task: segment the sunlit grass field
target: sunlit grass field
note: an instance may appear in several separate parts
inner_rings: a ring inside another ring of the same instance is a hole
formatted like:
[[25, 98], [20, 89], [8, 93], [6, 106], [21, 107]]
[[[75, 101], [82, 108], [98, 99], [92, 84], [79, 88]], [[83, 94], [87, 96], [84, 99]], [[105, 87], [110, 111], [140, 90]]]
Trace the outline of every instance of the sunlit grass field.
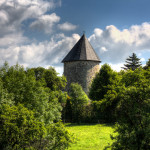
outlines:
[[103, 150], [106, 145], [107, 147], [108, 143], [110, 143], [111, 145], [112, 141], [110, 137], [110, 134], [113, 134], [113, 130], [114, 130], [112, 125], [101, 124], [89, 125], [82, 125], [70, 124], [66, 124], [66, 128], [72, 133], [73, 133], [76, 138], [77, 138], [77, 142], [70, 147], [69, 150]]

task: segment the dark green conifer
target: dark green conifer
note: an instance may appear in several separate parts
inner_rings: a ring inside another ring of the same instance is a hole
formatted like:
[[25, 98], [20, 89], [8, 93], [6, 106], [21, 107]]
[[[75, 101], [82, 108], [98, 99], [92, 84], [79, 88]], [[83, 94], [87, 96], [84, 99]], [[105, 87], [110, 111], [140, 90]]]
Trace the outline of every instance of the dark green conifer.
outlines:
[[125, 70], [132, 69], [133, 71], [138, 68], [142, 65], [139, 58], [137, 57], [135, 53], [133, 53], [131, 57], [130, 55], [126, 60], [125, 62], [127, 63], [123, 65], [126, 67], [121, 67]]

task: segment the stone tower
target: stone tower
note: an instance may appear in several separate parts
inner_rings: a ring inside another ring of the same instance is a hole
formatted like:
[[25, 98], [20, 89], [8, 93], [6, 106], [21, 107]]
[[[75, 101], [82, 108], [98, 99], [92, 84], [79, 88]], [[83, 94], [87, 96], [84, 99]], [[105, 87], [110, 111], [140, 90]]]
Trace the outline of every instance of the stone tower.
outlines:
[[64, 62], [64, 75], [66, 76], [67, 80], [67, 90], [71, 83], [76, 83], [80, 84], [85, 92], [88, 93], [89, 88], [92, 80], [95, 76], [97, 72], [99, 72], [100, 67], [99, 63], [101, 62], [99, 58], [84, 34], [83, 35], [79, 40], [74, 46], [71, 50], [62, 61], [63, 64]]

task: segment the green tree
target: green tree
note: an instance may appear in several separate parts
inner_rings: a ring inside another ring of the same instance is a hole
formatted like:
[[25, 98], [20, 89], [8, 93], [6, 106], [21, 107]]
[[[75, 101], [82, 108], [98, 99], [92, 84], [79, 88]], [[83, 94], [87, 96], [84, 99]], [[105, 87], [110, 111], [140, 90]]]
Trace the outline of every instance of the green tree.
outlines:
[[111, 146], [111, 150], [120, 150], [118, 149], [127, 150], [131, 150], [129, 149], [136, 150], [149, 150], [150, 148], [150, 99], [150, 86], [148, 85], [140, 85], [142, 86], [134, 87], [129, 87], [124, 89], [120, 95], [120, 100], [119, 104], [117, 108], [117, 118], [118, 123], [116, 126], [116, 131], [117, 133], [115, 137], [113, 137], [115, 140]]
[[31, 69], [26, 70], [21, 66], [17, 64], [17, 65], [9, 67], [8, 63], [5, 63], [0, 69], [0, 145], [0, 149], [6, 149], [10, 150], [15, 149], [24, 149], [47, 150], [45, 149], [54, 150], [59, 150], [67, 148], [72, 141], [73, 143], [73, 139], [69, 132], [65, 130], [64, 126], [57, 121], [60, 121], [62, 108], [61, 103], [64, 103], [67, 97], [65, 92], [63, 93], [59, 88], [51, 89], [45, 85], [45, 79], [36, 79], [34, 71]]
[[59, 90], [63, 90], [65, 88], [66, 84], [66, 78], [63, 76], [58, 76], [58, 74], [54, 68], [52, 67], [48, 67], [50, 68], [46, 69], [42, 67], [38, 67], [36, 68], [32, 68], [27, 70], [30, 71], [30, 70], [34, 71], [35, 75], [37, 81], [42, 81], [43, 83], [43, 85], [44, 83], [46, 87], [50, 88], [50, 90], [54, 91]]
[[116, 86], [117, 83], [118, 85], [119, 78], [117, 72], [113, 71], [109, 65], [108, 64], [104, 64], [101, 68], [99, 73], [97, 74], [92, 83], [89, 93], [89, 97], [93, 100], [100, 100], [104, 98], [104, 96], [107, 92], [109, 90], [113, 87], [111, 86]]
[[36, 150], [48, 150], [46, 149], [53, 150], [62, 150], [66, 148], [73, 142], [73, 138], [71, 134], [67, 131], [61, 123], [51, 124], [46, 126], [43, 122], [39, 121], [34, 117], [34, 113], [21, 105], [21, 104], [15, 106], [11, 106], [4, 104], [3, 104], [0, 110], [0, 149], [3, 150], [29, 149]]
[[149, 68], [150, 68], [150, 58], [146, 63], [146, 65], [142, 68], [146, 70]]
[[67, 98], [66, 103], [64, 108], [63, 106], [62, 118], [64, 123], [65, 122], [71, 122], [72, 120], [72, 110], [71, 103], [71, 99], [68, 95]]
[[134, 70], [140, 67], [141, 65], [140, 59], [137, 57], [135, 53], [133, 53], [132, 56], [128, 56], [130, 57], [126, 59], [126, 64], [123, 65], [126, 67], [122, 67], [123, 69], [128, 70], [129, 69]]
[[134, 70], [129, 70], [125, 71], [122, 75], [121, 84], [125, 86], [126, 87], [133, 86], [137, 86], [143, 82], [145, 82], [146, 78], [146, 76], [144, 74], [144, 70], [141, 68], [139, 68], [137, 69], [133, 71]]
[[61, 112], [62, 108], [58, 98], [54, 92], [50, 91], [50, 89], [46, 87], [43, 87], [43, 85], [42, 81], [36, 81], [34, 73], [32, 70], [28, 70], [27, 73], [21, 65], [20, 67], [17, 63], [17, 65], [9, 67], [8, 66], [4, 66], [0, 69], [0, 73], [3, 84], [4, 89], [6, 90], [13, 95], [13, 100], [15, 104], [21, 103], [22, 104], [30, 110], [36, 111], [35, 112], [36, 117], [40, 120], [42, 120], [46, 123], [52, 123], [54, 120], [57, 121], [61, 118]]
[[118, 101], [117, 96], [118, 95], [117, 91], [119, 90], [118, 87], [120, 83], [121, 77], [117, 72], [113, 71], [109, 65], [108, 64], [104, 64], [101, 68], [100, 71], [95, 78], [92, 83], [89, 94], [90, 98], [94, 101], [92, 101], [93, 113], [94, 114], [93, 119], [96, 122], [114, 122], [115, 120], [115, 109]]
[[[75, 142], [75, 137], [67, 130], [66, 129], [62, 123], [59, 122], [54, 124], [49, 125], [47, 129], [48, 129], [47, 131], [48, 135], [46, 139], [47, 139], [43, 145], [43, 147], [46, 143], [46, 148], [49, 150], [63, 150], [68, 149], [68, 148], [71, 144]], [[43, 150], [42, 148], [41, 150]]]
[[69, 93], [69, 95], [71, 99], [72, 116], [73, 122], [75, 122], [80, 123], [82, 120], [82, 114], [84, 109], [87, 104], [88, 104], [89, 100], [87, 96], [80, 85], [76, 83], [72, 83], [70, 86]]
[[[32, 68], [27, 70], [27, 74], [33, 71], [34, 75], [35, 75], [36, 81], [40, 82], [41, 83], [43, 87], [47, 87], [49, 90], [49, 99], [53, 101], [50, 102], [52, 103], [51, 107], [54, 108], [50, 110], [52, 111], [53, 109], [55, 113], [50, 113], [51, 114], [46, 116], [50, 116], [51, 120], [53, 118], [55, 118], [59, 119], [62, 114], [62, 117], [64, 117], [64, 108], [66, 103], [67, 97], [67, 93], [61, 91], [65, 88], [66, 84], [66, 78], [63, 76], [58, 76], [58, 74], [54, 68], [52, 67], [48, 67], [50, 68], [46, 69], [42, 67], [38, 67], [36, 68]], [[52, 107], [52, 105], [54, 106], [58, 106], [56, 107]], [[61, 105], [62, 108], [61, 109], [59, 105]], [[57, 112], [61, 112], [61, 115], [60, 113], [56, 113]], [[53, 116], [51, 115], [54, 114]], [[55, 99], [55, 103], [54, 101]]]
[[7, 104], [13, 106], [11, 105], [15, 105], [14, 104], [13, 98], [14, 100], [13, 94], [7, 92], [7, 90], [3, 88], [3, 84], [1, 80], [0, 81], [0, 108], [2, 104]]
[[112, 90], [108, 90], [104, 97], [104, 98], [99, 101], [92, 101], [93, 109], [93, 114], [95, 114], [95, 116], [94, 116], [96, 121], [99, 122], [112, 123], [116, 121], [117, 120], [116, 118], [116, 114], [115, 114], [118, 101], [118, 96], [117, 89], [110, 89]]
[[5, 104], [1, 106], [0, 115], [0, 149], [3, 150], [7, 149], [10, 150], [18, 149], [33, 148], [35, 143], [40, 142], [40, 139], [44, 137], [46, 135], [46, 131], [43, 123], [36, 120], [32, 111], [30, 111], [22, 105], [20, 103], [19, 105], [10, 107], [10, 106]]
[[148, 69], [144, 70], [144, 75], [147, 81], [147, 84], [150, 84], [150, 66]]
[[149, 142], [147, 141], [150, 141], [150, 110], [150, 99], [149, 101], [150, 93], [150, 77], [149, 68], [148, 70], [144, 70], [141, 68], [137, 68], [139, 69], [133, 70], [121, 71], [122, 77], [121, 81], [120, 82], [120, 86], [118, 86], [116, 90], [117, 94], [117, 104], [115, 108], [116, 116], [117, 120], [116, 131], [117, 133], [115, 137], [115, 142], [112, 144], [111, 149], [117, 149], [115, 150], [121, 149], [126, 150], [130, 149], [137, 150], [146, 150], [150, 148]]

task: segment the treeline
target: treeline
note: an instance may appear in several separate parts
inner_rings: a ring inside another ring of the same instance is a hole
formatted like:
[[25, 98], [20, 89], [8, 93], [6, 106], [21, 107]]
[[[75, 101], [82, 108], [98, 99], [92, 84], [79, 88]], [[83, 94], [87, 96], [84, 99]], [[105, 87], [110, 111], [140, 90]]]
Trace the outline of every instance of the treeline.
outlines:
[[29, 68], [25, 69], [21, 66], [17, 64], [14, 66], [10, 66], [6, 62], [0, 69], [0, 149], [3, 150], [23, 149], [44, 150], [48, 149], [51, 150], [61, 150], [68, 148], [74, 141], [74, 137], [66, 130], [61, 122], [86, 123], [113, 123], [117, 122], [116, 127], [116, 132], [118, 133], [115, 137], [111, 137], [116, 141], [111, 145], [111, 149], [120, 149], [145, 150], [150, 149], [150, 72], [150, 58], [145, 67], [142, 68], [137, 56], [134, 54], [127, 59], [125, 66], [121, 72], [114, 72], [108, 64], [104, 64], [101, 68], [99, 72], [93, 80], [88, 96], [86, 95], [81, 86], [76, 83], [72, 83], [68, 92], [65, 92], [65, 87], [67, 83], [66, 78], [58, 75], [54, 68], [51, 67], [47, 69], [41, 67], [35, 68]]
[[107, 147], [113, 150], [149, 150], [150, 148], [150, 59], [142, 69], [142, 67], [139, 58], [133, 53], [127, 60], [122, 71], [118, 72], [113, 71], [108, 64], [104, 64], [101, 68], [99, 72], [93, 80], [89, 93], [89, 100], [86, 96], [79, 85], [75, 84], [71, 85], [69, 93], [68, 93], [70, 97], [68, 97], [65, 109], [66, 109], [66, 113], [65, 117], [73, 122], [82, 123], [80, 122], [95, 123], [116, 123], [115, 128], [116, 136], [110, 138], [115, 139], [112, 145]]
[[146, 90], [150, 85], [150, 66], [148, 69], [138, 68], [135, 70], [130, 70], [117, 72], [113, 71], [109, 65], [108, 64], [104, 64], [101, 68], [99, 72], [96, 76], [92, 83], [89, 93], [89, 99], [82, 89], [81, 86], [76, 83], [71, 84], [70, 89], [68, 93], [67, 101], [64, 108], [63, 120], [67, 122], [86, 123], [113, 123], [117, 121], [118, 120], [117, 111], [119, 110], [120, 106], [120, 102], [124, 99], [125, 99], [126, 92], [130, 89], [140, 90], [143, 91], [143, 95], [145, 92], [142, 90]]
[[111, 69], [111, 68], [108, 64], [104, 64], [101, 68], [99, 72], [93, 80], [92, 84], [87, 97], [80, 85], [76, 84], [71, 85], [68, 93], [67, 102], [64, 108], [63, 120], [68, 122], [89, 123], [113, 123], [117, 121], [118, 119], [117, 111], [119, 110], [119, 106], [124, 96], [126, 91], [131, 88], [136, 88], [134, 89], [140, 88], [144, 86], [145, 88], [150, 86], [150, 58], [146, 65], [142, 68], [139, 57], [138, 59], [136, 55], [136, 54], [133, 53], [131, 57], [130, 55], [127, 59], [126, 63], [123, 68], [124, 69], [119, 72], [117, 72]]
[[45, 69], [41, 67], [28, 69], [25, 70], [23, 67], [17, 64], [17, 65], [9, 67], [8, 63], [5, 63], [0, 69], [0, 150], [19, 150], [23, 149], [36, 150], [47, 150], [45, 149], [53, 150], [64, 149], [68, 147], [74, 140], [73, 136], [66, 130], [61, 122], [61, 118], [62, 104], [66, 102], [67, 97], [67, 93], [62, 92], [66, 84], [66, 80], [63, 76], [61, 77], [57, 76], [57, 74], [54, 68]]
[[135, 150], [146, 150], [150, 149], [150, 66], [146, 69], [138, 68], [132, 71], [131, 69], [117, 73], [112, 70], [109, 65], [105, 64], [102, 67], [99, 73], [94, 80], [89, 94], [91, 98], [95, 97], [92, 101], [93, 113], [96, 114], [97, 119], [101, 120], [105, 122], [116, 122], [116, 128], [115, 132], [117, 132], [116, 136], [111, 138], [115, 141], [110, 147], [115, 150], [121, 149], [124, 150], [130, 149]]

